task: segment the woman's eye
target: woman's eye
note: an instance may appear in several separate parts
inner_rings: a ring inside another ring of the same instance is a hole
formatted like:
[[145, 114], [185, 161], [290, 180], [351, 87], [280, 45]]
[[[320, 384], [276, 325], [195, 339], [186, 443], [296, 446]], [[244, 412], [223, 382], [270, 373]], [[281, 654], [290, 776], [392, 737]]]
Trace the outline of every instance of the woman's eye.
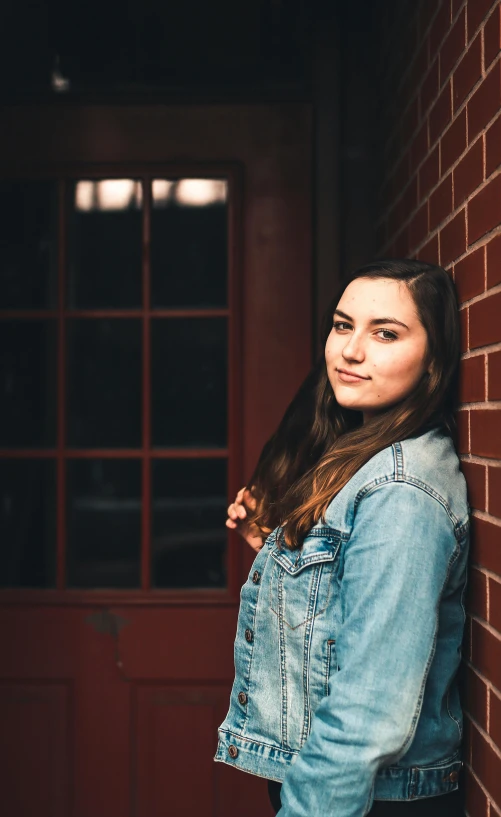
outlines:
[[377, 331], [377, 333], [381, 340], [390, 341], [396, 340], [398, 336], [392, 331], [386, 329], [382, 329]]
[[348, 323], [344, 321], [333, 321], [333, 326], [336, 331], [342, 331], [351, 329], [351, 325]]

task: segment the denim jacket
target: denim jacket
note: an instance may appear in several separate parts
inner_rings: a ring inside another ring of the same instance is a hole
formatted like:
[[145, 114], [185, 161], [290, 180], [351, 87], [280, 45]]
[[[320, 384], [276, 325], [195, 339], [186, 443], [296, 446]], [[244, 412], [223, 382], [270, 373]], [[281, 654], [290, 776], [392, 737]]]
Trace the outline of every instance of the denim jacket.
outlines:
[[436, 429], [384, 449], [363, 466], [330, 503], [323, 520], [311, 529], [301, 550], [291, 551], [282, 544], [280, 527], [269, 536], [255, 560], [242, 592], [235, 647], [235, 677], [228, 714], [220, 729], [216, 759], [256, 775], [282, 782], [280, 817], [364, 817], [375, 800], [409, 800], [448, 793], [458, 787], [462, 718], [456, 678], [465, 618], [463, 600], [466, 578], [469, 525], [465, 483], [451, 439]]

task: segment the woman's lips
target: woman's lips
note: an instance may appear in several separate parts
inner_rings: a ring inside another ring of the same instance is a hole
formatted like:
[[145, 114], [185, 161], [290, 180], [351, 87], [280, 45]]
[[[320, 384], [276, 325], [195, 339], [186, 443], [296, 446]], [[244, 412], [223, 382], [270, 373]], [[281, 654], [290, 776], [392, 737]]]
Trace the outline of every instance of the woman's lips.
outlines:
[[342, 382], [351, 383], [355, 383], [362, 382], [369, 379], [369, 378], [358, 375], [342, 369], [336, 369], [339, 378]]

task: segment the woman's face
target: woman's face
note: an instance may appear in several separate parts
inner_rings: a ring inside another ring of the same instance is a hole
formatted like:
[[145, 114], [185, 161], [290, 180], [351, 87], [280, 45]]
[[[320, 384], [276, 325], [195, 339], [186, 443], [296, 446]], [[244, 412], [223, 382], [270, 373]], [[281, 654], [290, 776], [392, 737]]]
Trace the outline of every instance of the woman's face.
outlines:
[[334, 323], [325, 347], [325, 356], [328, 376], [337, 401], [342, 407], [362, 411], [365, 420], [401, 401], [414, 390], [426, 370], [427, 337], [426, 332], [418, 317], [413, 299], [406, 284], [389, 279], [359, 278], [350, 283], [344, 292], [333, 316]]

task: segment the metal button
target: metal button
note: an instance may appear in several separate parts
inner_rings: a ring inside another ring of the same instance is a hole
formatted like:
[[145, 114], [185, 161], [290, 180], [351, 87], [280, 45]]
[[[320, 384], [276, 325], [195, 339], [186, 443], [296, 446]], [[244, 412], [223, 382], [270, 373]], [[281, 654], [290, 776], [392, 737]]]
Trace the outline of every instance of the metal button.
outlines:
[[238, 750], [236, 746], [232, 744], [228, 746], [228, 752], [231, 758], [235, 759], [236, 758], [238, 754]]
[[454, 771], [450, 773], [450, 774], [443, 778], [444, 782], [449, 782], [453, 783], [457, 781], [458, 779], [458, 771]]
[[252, 578], [252, 580], [254, 584], [258, 584], [260, 581], [261, 575], [258, 570], [254, 571]]
[[248, 643], [251, 643], [253, 640], [253, 631], [250, 629], [246, 629], [245, 632], [245, 638]]
[[241, 691], [242, 692], [239, 692], [237, 697], [240, 704], [245, 705], [247, 702], [247, 696], [245, 692]]

